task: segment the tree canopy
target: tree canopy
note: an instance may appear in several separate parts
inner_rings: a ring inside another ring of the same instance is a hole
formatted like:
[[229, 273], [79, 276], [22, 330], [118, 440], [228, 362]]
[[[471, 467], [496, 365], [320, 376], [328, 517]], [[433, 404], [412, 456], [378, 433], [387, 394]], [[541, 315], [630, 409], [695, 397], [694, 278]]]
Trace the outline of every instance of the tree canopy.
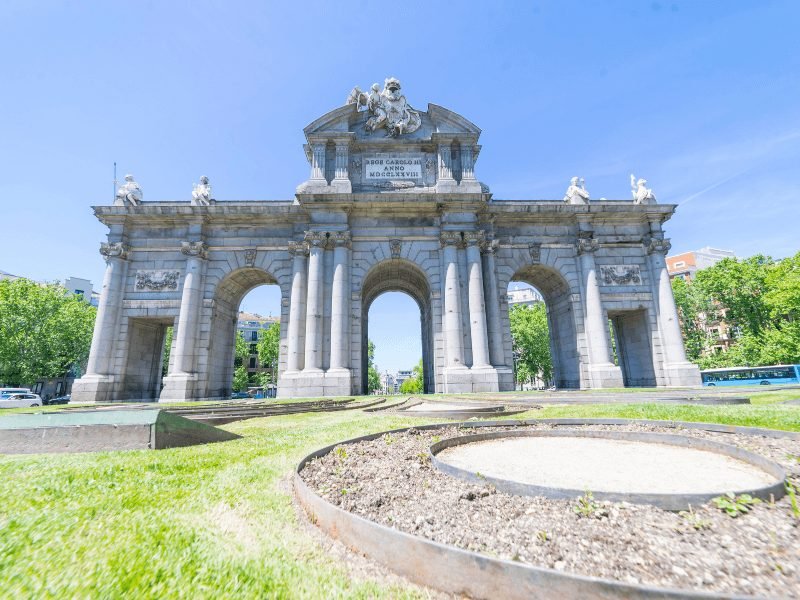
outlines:
[[[258, 362], [265, 370], [260, 373], [259, 380], [259, 384], [264, 387], [268, 385], [277, 383], [278, 375], [278, 366], [280, 346], [280, 322], [275, 322], [268, 328], [260, 332], [257, 344]], [[275, 381], [272, 381], [273, 373]], [[276, 367], [272, 368], [273, 362]]]
[[[768, 256], [758, 255], [745, 259], [727, 258], [712, 266], [698, 271], [690, 283], [676, 277], [672, 285], [689, 358], [704, 368], [800, 363], [800, 252], [792, 256], [776, 262]], [[714, 352], [715, 337], [708, 333], [709, 325], [721, 321], [727, 323], [733, 342], [726, 352]]]
[[404, 380], [401, 384], [399, 391], [403, 394], [418, 394], [423, 393], [424, 388], [423, 377], [423, 363], [421, 358], [416, 366], [414, 366], [411, 377]]
[[381, 386], [380, 381], [380, 376], [374, 363], [375, 347], [374, 343], [370, 340], [368, 340], [368, 372], [367, 393], [371, 394], [376, 390], [380, 389]]
[[22, 279], [0, 281], [0, 380], [9, 384], [29, 384], [43, 378], [53, 378], [62, 376], [74, 366], [84, 366], [90, 349], [96, 310], [80, 296], [71, 294], [62, 286], [55, 284], [41, 285], [30, 280]]
[[249, 356], [249, 345], [246, 341], [241, 331], [236, 331], [235, 347], [234, 372], [233, 376], [232, 387], [233, 391], [246, 391], [249, 384], [248, 362]]
[[509, 316], [513, 347], [516, 356], [516, 380], [521, 383], [525, 382], [532, 383], [538, 377], [546, 383], [551, 381], [553, 376], [553, 370], [550, 352], [550, 338], [545, 305], [540, 302], [531, 306], [523, 305], [513, 305], [509, 312]]

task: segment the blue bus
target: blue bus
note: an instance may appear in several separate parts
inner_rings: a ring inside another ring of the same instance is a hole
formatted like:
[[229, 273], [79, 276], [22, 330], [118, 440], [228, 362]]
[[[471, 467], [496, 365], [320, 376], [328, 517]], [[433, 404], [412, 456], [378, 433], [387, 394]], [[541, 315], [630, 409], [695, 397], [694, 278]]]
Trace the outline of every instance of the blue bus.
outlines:
[[800, 384], [800, 365], [778, 365], [774, 366], [729, 368], [706, 370], [701, 371], [702, 382], [703, 386], [757, 385], [786, 384]]

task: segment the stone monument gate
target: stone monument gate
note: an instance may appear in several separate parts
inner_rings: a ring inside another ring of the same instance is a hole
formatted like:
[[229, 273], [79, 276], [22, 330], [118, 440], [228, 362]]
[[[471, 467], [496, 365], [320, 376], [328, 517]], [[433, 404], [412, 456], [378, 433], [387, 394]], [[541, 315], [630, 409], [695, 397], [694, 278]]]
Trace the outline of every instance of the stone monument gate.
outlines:
[[[563, 388], [699, 385], [699, 372], [686, 358], [664, 257], [670, 246], [661, 228], [676, 206], [658, 203], [640, 179], [632, 200], [591, 202], [582, 182], [575, 177], [563, 201], [497, 201], [475, 175], [480, 129], [463, 117], [435, 104], [420, 112], [409, 106], [396, 79], [365, 93], [355, 87], [347, 104], [322, 116], [304, 129], [310, 177], [289, 201], [214, 201], [207, 177], [200, 180], [190, 202], [143, 202], [140, 186], [129, 176], [117, 195], [115, 206], [94, 206], [96, 217], [110, 229], [100, 251], [107, 263], [87, 373], [72, 387], [75, 401], [187, 400], [226, 397], [231, 393], [237, 313], [242, 297], [257, 285], [278, 284], [282, 298], [278, 395], [285, 397], [337, 396], [366, 393], [369, 306], [384, 291], [405, 291], [420, 306], [425, 392], [473, 392], [513, 390], [513, 359], [506, 292], [510, 281], [528, 282], [542, 292], [547, 306], [556, 384]], [[165, 330], [174, 327], [168, 374], [162, 381], [161, 367]], [[617, 343], [617, 364], [612, 353], [609, 321]], [[417, 323], [396, 323], [398, 328], [416, 327]]]

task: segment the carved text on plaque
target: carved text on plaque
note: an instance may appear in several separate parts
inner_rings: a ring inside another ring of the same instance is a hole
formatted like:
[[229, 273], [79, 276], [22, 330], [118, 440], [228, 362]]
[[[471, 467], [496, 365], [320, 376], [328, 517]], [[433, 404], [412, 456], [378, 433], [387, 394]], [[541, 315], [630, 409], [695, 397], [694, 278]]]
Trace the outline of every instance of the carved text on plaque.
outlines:
[[364, 180], [422, 179], [422, 174], [423, 160], [421, 155], [373, 155], [371, 156], [365, 156], [363, 161], [364, 175]]

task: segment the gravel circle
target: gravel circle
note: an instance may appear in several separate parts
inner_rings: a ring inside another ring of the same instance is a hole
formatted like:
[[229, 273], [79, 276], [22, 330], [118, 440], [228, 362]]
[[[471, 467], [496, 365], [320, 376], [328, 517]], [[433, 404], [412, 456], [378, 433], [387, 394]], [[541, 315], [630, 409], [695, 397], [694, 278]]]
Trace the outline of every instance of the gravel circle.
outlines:
[[[441, 439], [474, 434], [476, 430], [447, 427], [385, 434], [375, 440], [339, 445], [331, 452], [308, 463], [300, 474], [304, 481], [329, 503], [375, 522], [442, 543], [494, 557], [577, 574], [600, 577], [626, 583], [732, 594], [800, 598], [800, 520], [793, 515], [790, 497], [755, 505], [747, 512], [733, 519], [710, 503], [693, 509], [692, 514], [668, 512], [648, 505], [599, 502], [582, 513], [576, 511], [578, 501], [517, 496], [496, 491], [491, 485], [477, 486], [442, 473], [431, 466], [427, 448]], [[800, 441], [796, 440], [631, 424], [572, 426], [568, 429], [668, 433], [719, 441], [758, 453], [784, 466], [790, 479], [800, 484]], [[523, 429], [546, 430], [557, 428], [549, 424], [526, 425]], [[490, 431], [517, 430], [521, 427], [493, 427]]]

